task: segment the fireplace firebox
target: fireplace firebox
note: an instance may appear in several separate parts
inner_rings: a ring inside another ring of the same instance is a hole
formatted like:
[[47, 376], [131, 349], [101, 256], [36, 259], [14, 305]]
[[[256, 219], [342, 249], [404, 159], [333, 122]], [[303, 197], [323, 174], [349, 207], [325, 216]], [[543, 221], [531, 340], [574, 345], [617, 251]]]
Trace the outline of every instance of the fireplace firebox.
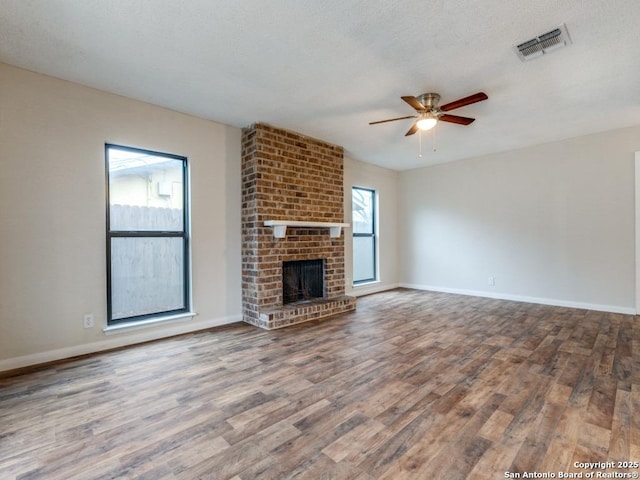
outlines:
[[287, 304], [311, 299], [324, 297], [324, 259], [317, 259], [313, 260], [289, 261], [283, 262], [282, 270], [283, 274], [282, 280], [283, 288], [283, 304]]

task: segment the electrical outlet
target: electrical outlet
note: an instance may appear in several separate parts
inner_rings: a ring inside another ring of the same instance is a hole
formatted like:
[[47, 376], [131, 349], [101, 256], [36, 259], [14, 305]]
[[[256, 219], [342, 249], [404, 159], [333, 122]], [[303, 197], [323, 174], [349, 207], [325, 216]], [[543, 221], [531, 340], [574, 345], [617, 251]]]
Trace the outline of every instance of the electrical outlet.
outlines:
[[490, 276], [492, 277], [488, 277], [488, 285], [491, 286], [495, 286], [495, 277]]
[[92, 328], [94, 327], [94, 317], [92, 313], [88, 313], [83, 316], [83, 325], [85, 329]]

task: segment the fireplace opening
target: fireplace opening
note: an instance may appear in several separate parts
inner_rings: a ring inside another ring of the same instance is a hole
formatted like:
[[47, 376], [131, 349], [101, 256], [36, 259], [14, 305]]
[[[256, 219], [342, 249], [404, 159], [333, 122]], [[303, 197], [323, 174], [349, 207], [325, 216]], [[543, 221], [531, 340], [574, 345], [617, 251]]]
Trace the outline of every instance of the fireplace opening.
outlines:
[[324, 297], [324, 259], [317, 259], [315, 260], [289, 261], [283, 263], [283, 304]]

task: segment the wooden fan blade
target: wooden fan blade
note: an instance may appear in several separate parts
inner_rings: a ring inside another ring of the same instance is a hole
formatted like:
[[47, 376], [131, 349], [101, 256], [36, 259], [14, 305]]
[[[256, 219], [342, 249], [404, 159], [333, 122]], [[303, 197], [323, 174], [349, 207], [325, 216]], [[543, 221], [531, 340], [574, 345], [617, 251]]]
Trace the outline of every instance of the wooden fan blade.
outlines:
[[454, 115], [444, 114], [439, 117], [439, 120], [442, 121], [459, 124], [462, 125], [468, 125], [475, 121], [475, 119], [473, 118], [465, 117]]
[[481, 101], [488, 99], [488, 96], [484, 92], [480, 92], [473, 95], [451, 102], [440, 107], [440, 111], [448, 111]]
[[403, 100], [416, 110], [419, 111], [425, 110], [425, 107], [418, 101], [416, 97], [412, 96], [402, 96], [401, 99]]
[[414, 134], [416, 133], [418, 129], [417, 122], [412, 125], [412, 126], [407, 132], [405, 135], [405, 136], [409, 136]]
[[369, 125], [371, 125], [383, 123], [400, 120], [411, 118], [416, 118], [415, 114], [411, 116], [408, 116], [395, 118], [379, 121], [369, 122]]

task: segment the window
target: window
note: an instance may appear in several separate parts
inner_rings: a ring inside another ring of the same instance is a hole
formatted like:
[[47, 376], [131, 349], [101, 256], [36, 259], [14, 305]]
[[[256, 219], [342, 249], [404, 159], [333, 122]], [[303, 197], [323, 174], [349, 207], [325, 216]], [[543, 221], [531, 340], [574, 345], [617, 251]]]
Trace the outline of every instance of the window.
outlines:
[[376, 233], [375, 191], [363, 188], [353, 187], [352, 192], [353, 247], [353, 284], [375, 281], [377, 279], [376, 270]]
[[188, 244], [187, 161], [186, 157], [106, 144], [107, 196], [107, 316], [110, 325], [188, 312], [190, 310]]

